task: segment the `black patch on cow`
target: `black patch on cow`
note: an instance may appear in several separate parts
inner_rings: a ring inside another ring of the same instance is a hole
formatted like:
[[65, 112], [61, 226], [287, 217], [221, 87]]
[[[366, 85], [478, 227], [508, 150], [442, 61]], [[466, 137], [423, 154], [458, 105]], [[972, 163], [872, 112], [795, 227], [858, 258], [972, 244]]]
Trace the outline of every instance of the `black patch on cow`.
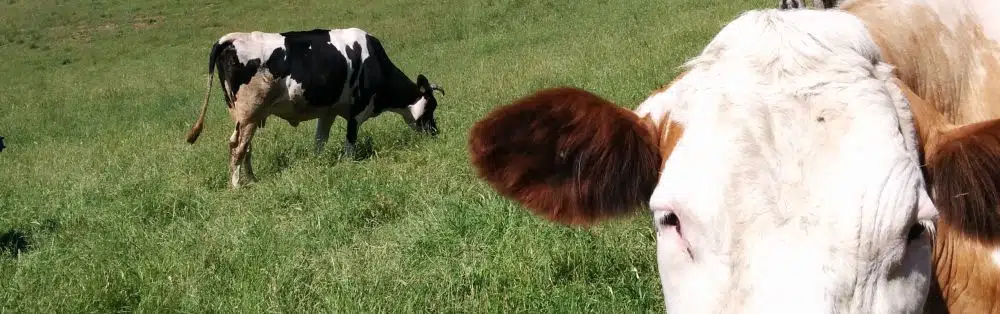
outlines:
[[321, 29], [315, 29], [310, 31], [297, 31], [280, 33], [285, 37], [284, 46], [285, 46], [284, 59], [280, 62], [272, 57], [268, 65], [269, 69], [274, 68], [288, 75], [294, 80], [302, 84], [304, 91], [304, 97], [310, 106], [324, 107], [333, 105], [341, 96], [344, 85], [348, 78], [347, 59], [332, 45], [329, 30]]
[[367, 34], [366, 39], [368, 44], [370, 56], [365, 62], [364, 66], [365, 70], [370, 70], [366, 78], [372, 80], [376, 80], [379, 84], [375, 87], [376, 101], [376, 110], [383, 110], [387, 108], [404, 108], [417, 100], [421, 96], [421, 92], [418, 86], [405, 75], [389, 58], [380, 41], [373, 36]]
[[362, 48], [359, 42], [355, 42], [351, 45], [344, 48], [348, 59], [351, 63], [351, 74], [349, 80], [350, 86], [358, 86], [359, 73], [361, 73], [362, 61]]
[[212, 73], [215, 69], [216, 63], [221, 52], [227, 45], [229, 46], [233, 45], [229, 42], [222, 44], [215, 42], [211, 50], [210, 49], [208, 68], [209, 73]]
[[[251, 59], [245, 65], [240, 63], [235, 47], [231, 43], [227, 42], [218, 54], [217, 65], [219, 81], [225, 92], [223, 93], [226, 99], [227, 106], [232, 107], [235, 99], [233, 99], [243, 84], [247, 84], [257, 72], [261, 64], [261, 59]], [[229, 82], [229, 86], [232, 90], [225, 90], [226, 82]]]
[[246, 65], [241, 65], [238, 61], [234, 62], [234, 71], [231, 72], [232, 76], [229, 80], [233, 89], [232, 94], [236, 95], [242, 85], [249, 83], [252, 78], [258, 71], [261, 63], [260, 59], [255, 58], [248, 61]]
[[804, 8], [807, 6], [799, 0], [781, 0], [779, 3], [779, 9], [785, 10], [792, 9], [799, 9]]
[[271, 53], [268, 59], [264, 64], [264, 67], [269, 70], [271, 74], [275, 77], [280, 77], [287, 76], [289, 73], [288, 62], [286, 62], [286, 54], [284, 49], [280, 48], [275, 48]]

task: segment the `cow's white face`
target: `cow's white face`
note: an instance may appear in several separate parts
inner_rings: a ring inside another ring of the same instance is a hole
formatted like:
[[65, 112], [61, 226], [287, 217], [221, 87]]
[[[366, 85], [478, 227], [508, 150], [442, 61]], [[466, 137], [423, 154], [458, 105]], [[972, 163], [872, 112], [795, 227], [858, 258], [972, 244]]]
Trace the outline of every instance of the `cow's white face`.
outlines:
[[[914, 142], [915, 130], [904, 98], [892, 81], [889, 66], [879, 62], [864, 34], [858, 22], [843, 14], [806, 12], [752, 12], [732, 22], [691, 65], [691, 70], [668, 90], [647, 100], [635, 111], [641, 115], [670, 112], [662, 123], [678, 123], [684, 132], [667, 158], [650, 202], [656, 232], [658, 264], [668, 313], [914, 313], [921, 309], [929, 282], [929, 238], [920, 232], [937, 214], [925, 191]], [[811, 29], [798, 21], [831, 29], [837, 34]]]
[[666, 90], [649, 98], [633, 112], [627, 112], [586, 91], [550, 88], [495, 111], [472, 127], [469, 150], [479, 175], [496, 190], [551, 220], [570, 223], [592, 222], [648, 205], [655, 227], [658, 265], [667, 313], [915, 313], [921, 310], [930, 281], [930, 250], [927, 229], [937, 213], [927, 194], [918, 162], [915, 128], [907, 101], [891, 77], [891, 66], [881, 62], [878, 50], [859, 20], [838, 10], [749, 11], [726, 26], [689, 66], [689, 70]]

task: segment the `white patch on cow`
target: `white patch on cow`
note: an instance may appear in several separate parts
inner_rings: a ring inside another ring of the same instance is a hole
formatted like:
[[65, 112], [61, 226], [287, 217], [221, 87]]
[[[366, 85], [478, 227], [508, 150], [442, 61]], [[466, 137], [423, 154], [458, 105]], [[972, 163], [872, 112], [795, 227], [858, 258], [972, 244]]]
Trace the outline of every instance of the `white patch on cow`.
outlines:
[[991, 255], [992, 260], [997, 267], [1000, 268], [1000, 248], [997, 248]]
[[667, 313], [912, 313], [920, 311], [929, 283], [930, 251], [927, 237], [908, 244], [905, 235], [914, 222], [926, 223], [938, 214], [926, 194], [916, 155], [915, 130], [907, 106], [891, 79], [891, 67], [880, 61], [879, 51], [860, 20], [839, 10], [758, 10], [746, 12], [723, 28], [698, 56], [686, 64], [691, 70], [666, 91], [651, 96], [634, 111], [641, 116], [660, 117], [669, 111], [671, 121], [684, 126], [684, 134], [665, 163], [650, 203], [655, 220], [670, 211], [678, 215], [682, 232], [657, 232], [658, 266]]
[[[230, 186], [237, 186], [239, 185], [241, 170], [242, 163], [237, 163], [233, 169], [231, 169], [230, 176]], [[239, 138], [238, 139], [239, 132], [238, 127], [231, 135], [229, 138], [229, 147], [234, 147], [237, 145]]]
[[[663, 122], [662, 120], [665, 116], [671, 104], [677, 101], [677, 92], [679, 85], [674, 84], [670, 89], [656, 93], [650, 96], [641, 103], [633, 112], [642, 117], [648, 117], [657, 125]], [[679, 118], [675, 116], [674, 119], [676, 120]]]
[[235, 166], [233, 172], [231, 172], [230, 185], [230, 186], [234, 187], [238, 187], [240, 182], [240, 176], [242, 172], [242, 162], [235, 164]]
[[413, 120], [417, 120], [424, 114], [427, 101], [426, 97], [420, 97], [414, 104], [408, 105], [408, 109], [411, 117]]
[[[360, 56], [361, 62], [369, 58], [370, 52], [368, 49], [367, 37], [368, 33], [358, 28], [349, 28], [345, 29], [337, 29], [329, 31], [331, 40], [329, 43], [335, 47], [341, 54], [347, 62], [347, 79], [352, 75], [353, 63], [350, 57], [347, 53], [347, 47], [353, 47], [356, 42], [361, 47]], [[357, 87], [357, 82], [351, 82], [345, 78], [345, 90], [350, 90]], [[342, 94], [342, 99], [345, 97]], [[352, 95], [346, 95], [349, 97]]]
[[223, 36], [219, 39], [219, 43], [223, 43], [227, 41], [231, 41], [235, 48], [239, 62], [245, 65], [251, 60], [259, 59], [262, 65], [268, 60], [275, 49], [280, 48], [284, 49], [284, 36], [277, 33], [268, 33], [256, 31], [250, 33], [240, 32], [230, 33]]
[[950, 33], [963, 32], [968, 32], [968, 30], [963, 28], [963, 23], [967, 23], [971, 22], [982, 26], [984, 35], [995, 41], [1000, 42], [1000, 1], [990, 0], [909, 0], [910, 3], [892, 3], [889, 5], [915, 5], [922, 4], [931, 10], [947, 29]]
[[229, 80], [223, 80], [224, 84], [225, 93], [229, 94], [230, 99], [231, 98], [236, 96], [232, 93], [233, 90]]
[[978, 17], [977, 21], [983, 28], [984, 34], [995, 42], [1000, 44], [1000, 1], [990, 0], [977, 0], [975, 6], [976, 10], [972, 10]]
[[298, 81], [291, 77], [287, 77], [284, 81], [285, 82], [286, 92], [285, 94], [287, 98], [282, 100], [289, 101], [304, 101], [304, 96], [305, 90], [302, 83]]

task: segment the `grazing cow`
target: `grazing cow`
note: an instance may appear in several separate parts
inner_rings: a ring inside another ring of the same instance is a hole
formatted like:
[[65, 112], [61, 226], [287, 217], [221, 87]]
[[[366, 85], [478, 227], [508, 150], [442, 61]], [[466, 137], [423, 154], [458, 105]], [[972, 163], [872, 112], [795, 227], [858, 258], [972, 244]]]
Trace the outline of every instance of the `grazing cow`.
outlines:
[[[757, 10], [746, 12], [724, 27], [674, 81], [629, 112], [587, 91], [573, 88], [547, 88], [498, 108], [474, 125], [470, 132], [469, 153], [478, 173], [493, 189], [549, 220], [570, 224], [588, 224], [649, 208], [653, 217], [661, 283], [667, 313], [913, 313], [936, 310], [931, 260], [941, 289], [963, 294], [940, 291], [953, 312], [978, 313], [997, 311], [997, 265], [988, 263], [996, 255], [1000, 174], [1000, 109], [1000, 84], [996, 40], [1000, 27], [987, 16], [1000, 14], [996, 4], [985, 1], [917, 0], [890, 5], [888, 0], [859, 0], [842, 4], [843, 10]], [[929, 234], [935, 234], [933, 253]], [[951, 236], [974, 240], [947, 240]]]
[[357, 28], [328, 30], [320, 29], [279, 33], [249, 32], [237, 32], [224, 35], [212, 47], [209, 59], [209, 74], [204, 102], [197, 120], [187, 135], [187, 141], [193, 144], [201, 132], [213, 81], [212, 75], [216, 67], [229, 113], [236, 126], [229, 140], [230, 154], [230, 186], [237, 189], [240, 185], [241, 167], [246, 169], [248, 180], [255, 181], [251, 164], [251, 141], [257, 127], [264, 127], [267, 117], [274, 115], [286, 120], [293, 127], [304, 121], [319, 119], [315, 136], [315, 151], [319, 154], [328, 138], [331, 126], [337, 115], [348, 121], [343, 155], [353, 157], [359, 128], [366, 120], [388, 111], [399, 114], [412, 129], [434, 135], [438, 132], [434, 114], [437, 104], [433, 91], [445, 92], [420, 73], [414, 83], [390, 60], [378, 39], [365, 31]]
[[[779, 9], [790, 9], [807, 8], [805, 0], [779, 0]], [[838, 0], [813, 0], [812, 2], [814, 8], [818, 8], [825, 9], [836, 7]]]

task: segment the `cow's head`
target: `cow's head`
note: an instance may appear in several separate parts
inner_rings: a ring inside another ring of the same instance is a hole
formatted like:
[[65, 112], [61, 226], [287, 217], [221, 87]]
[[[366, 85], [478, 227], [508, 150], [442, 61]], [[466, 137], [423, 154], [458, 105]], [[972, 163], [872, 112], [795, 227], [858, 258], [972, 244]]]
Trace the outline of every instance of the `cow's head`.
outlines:
[[435, 136], [439, 132], [434, 114], [438, 104], [433, 92], [436, 90], [444, 94], [444, 90], [435, 84], [431, 83], [423, 74], [418, 74], [416, 85], [421, 95], [416, 102], [408, 106], [409, 117], [408, 122], [413, 129], [418, 131], [427, 133]]
[[922, 308], [930, 278], [928, 229], [937, 213], [926, 192], [918, 160], [915, 128], [906, 100], [860, 20], [839, 11], [749, 11], [726, 26], [688, 66], [686, 74], [630, 112], [588, 92], [571, 88], [546, 89], [499, 108], [477, 123], [470, 133], [469, 152], [479, 175], [499, 193], [552, 220], [572, 224], [594, 222], [645, 208], [651, 209], [655, 229], [658, 265], [667, 313], [913, 313]]

